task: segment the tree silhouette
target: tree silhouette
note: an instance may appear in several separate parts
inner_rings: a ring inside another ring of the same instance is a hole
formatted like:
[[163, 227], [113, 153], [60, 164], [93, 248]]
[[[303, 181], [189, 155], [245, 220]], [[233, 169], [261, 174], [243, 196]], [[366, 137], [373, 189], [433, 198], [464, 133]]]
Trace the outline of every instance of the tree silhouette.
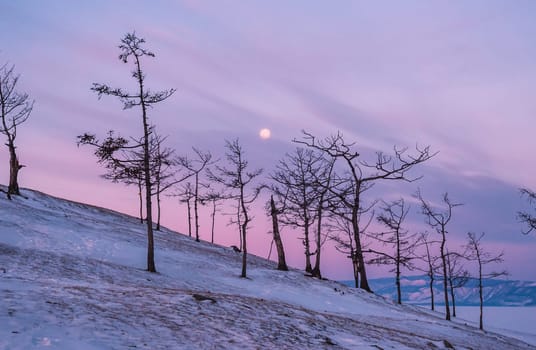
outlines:
[[430, 153], [429, 147], [422, 148], [416, 147], [416, 154], [408, 154], [407, 149], [394, 147], [394, 155], [390, 156], [380, 152], [376, 152], [376, 160], [372, 162], [358, 160], [360, 154], [354, 150], [355, 143], [346, 143], [341, 133], [320, 140], [308, 132], [303, 131], [303, 138], [299, 140], [293, 139], [294, 142], [319, 150], [336, 161], [340, 161], [347, 170], [343, 172], [336, 172], [330, 185], [326, 186], [332, 198], [331, 210], [333, 214], [351, 225], [343, 224], [343, 228], [351, 228], [350, 237], [352, 241], [350, 255], [354, 268], [359, 269], [353, 273], [357, 283], [360, 276], [359, 287], [371, 292], [368, 281], [363, 250], [362, 214], [367, 211], [363, 201], [364, 193], [377, 183], [384, 180], [413, 182], [421, 177], [411, 177], [407, 174], [412, 168], [432, 158], [437, 153]]
[[6, 145], [9, 151], [9, 170], [10, 168], [9, 183], [7, 192], [7, 196], [10, 200], [12, 195], [20, 195], [18, 180], [19, 171], [24, 167], [19, 161], [16, 151], [16, 146], [15, 141], [17, 137], [18, 126], [27, 121], [33, 109], [34, 101], [30, 101], [27, 93], [21, 93], [16, 90], [17, 85], [20, 76], [14, 73], [14, 66], [9, 67], [5, 63], [0, 69], [0, 133], [6, 137]]
[[227, 150], [226, 157], [230, 167], [215, 165], [215, 172], [210, 169], [207, 171], [209, 179], [224, 186], [230, 193], [225, 197], [237, 203], [237, 218], [236, 222], [239, 228], [241, 240], [242, 262], [241, 278], [247, 278], [247, 230], [252, 219], [250, 212], [250, 206], [258, 197], [262, 188], [261, 186], [250, 188], [254, 185], [253, 181], [262, 173], [262, 169], [249, 170], [249, 163], [245, 158], [243, 147], [240, 144], [238, 139], [231, 141], [226, 140], [225, 146]]
[[505, 271], [485, 273], [483, 270], [486, 264], [499, 263], [503, 262], [504, 253], [502, 252], [496, 255], [491, 254], [483, 249], [481, 241], [485, 234], [484, 232], [477, 237], [475, 233], [469, 232], [468, 235], [468, 241], [466, 245], [466, 252], [464, 255], [470, 260], [477, 262], [478, 271], [479, 295], [480, 306], [479, 327], [483, 331], [483, 309], [484, 305], [483, 290], [483, 278], [494, 278], [507, 275], [509, 274]]
[[425, 217], [426, 223], [438, 233], [441, 235], [440, 248], [440, 256], [442, 264], [442, 272], [444, 295], [446, 317], [446, 321], [451, 319], [448, 292], [448, 273], [447, 250], [446, 242], [447, 232], [447, 227], [452, 218], [452, 212], [455, 207], [462, 205], [462, 204], [453, 202], [448, 198], [448, 193], [444, 193], [442, 199], [446, 209], [443, 211], [433, 208], [431, 204], [423, 198], [419, 189], [415, 195], [421, 204], [421, 209], [422, 213]]
[[[123, 109], [130, 109], [136, 107], [140, 107], [143, 136], [141, 140], [134, 145], [129, 145], [129, 142], [123, 138], [109, 140], [112, 147], [105, 147], [104, 150], [110, 154], [104, 154], [105, 157], [113, 158], [115, 152], [128, 148], [141, 148], [144, 180], [145, 184], [145, 196], [147, 223], [147, 236], [148, 240], [147, 263], [147, 270], [150, 272], [156, 272], [156, 268], [154, 260], [153, 217], [152, 210], [152, 192], [153, 184], [151, 170], [151, 163], [150, 140], [152, 129], [149, 123], [148, 110], [156, 104], [165, 100], [171, 96], [175, 91], [175, 89], [166, 90], [155, 92], [150, 91], [145, 85], [145, 75], [142, 69], [141, 60], [146, 57], [154, 57], [154, 54], [143, 47], [145, 40], [139, 37], [134, 33], [129, 33], [124, 36], [119, 46], [120, 52], [119, 59], [124, 63], [131, 61], [134, 65], [132, 76], [136, 82], [136, 92], [129, 92], [120, 88], [113, 88], [105, 84], [94, 83], [91, 90], [98, 94], [99, 100], [103, 95], [117, 97], [123, 104]], [[95, 136], [87, 133], [79, 137], [79, 144], [89, 144], [95, 140]]]

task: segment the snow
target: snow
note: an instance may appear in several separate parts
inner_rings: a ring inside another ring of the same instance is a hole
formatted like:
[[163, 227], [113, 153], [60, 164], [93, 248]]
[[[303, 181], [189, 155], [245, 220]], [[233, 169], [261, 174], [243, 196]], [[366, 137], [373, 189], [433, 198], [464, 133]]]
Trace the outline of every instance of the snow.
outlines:
[[0, 349], [251, 349], [261, 348], [274, 349], [316, 348], [351, 349], [412, 349], [447, 348], [451, 345], [456, 349], [536, 349], [533, 345], [497, 333], [483, 333], [473, 327], [443, 320], [440, 315], [412, 306], [399, 306], [378, 296], [344, 286], [335, 282], [313, 279], [296, 270], [286, 272], [276, 271], [274, 263], [255, 256], [248, 257], [248, 279], [239, 278], [241, 256], [229, 248], [192, 240], [185, 236], [164, 229], [155, 236], [157, 274], [145, 272], [146, 240], [144, 228], [137, 219], [112, 211], [50, 197], [35, 191], [23, 190], [25, 198], [15, 197], [13, 201], [0, 198], [0, 295]]

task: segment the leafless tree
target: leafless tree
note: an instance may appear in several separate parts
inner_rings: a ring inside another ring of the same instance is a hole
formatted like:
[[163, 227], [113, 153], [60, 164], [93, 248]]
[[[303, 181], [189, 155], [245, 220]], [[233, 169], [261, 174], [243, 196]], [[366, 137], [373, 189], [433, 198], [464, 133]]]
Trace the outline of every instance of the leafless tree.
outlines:
[[485, 273], [483, 270], [486, 265], [494, 263], [502, 263], [504, 254], [503, 252], [496, 255], [491, 254], [483, 249], [481, 241], [485, 234], [483, 233], [478, 236], [470, 231], [468, 234], [468, 241], [466, 245], [466, 253], [464, 254], [469, 260], [476, 261], [478, 266], [478, 273], [479, 293], [480, 307], [479, 328], [483, 331], [483, 308], [484, 304], [483, 291], [483, 278], [495, 278], [508, 275], [507, 271]]
[[252, 219], [250, 212], [250, 205], [256, 200], [260, 193], [262, 188], [261, 186], [253, 187], [255, 179], [262, 173], [262, 169], [249, 170], [249, 163], [245, 158], [244, 151], [238, 139], [231, 141], [226, 140], [226, 158], [230, 165], [229, 167], [215, 165], [215, 172], [210, 169], [207, 171], [209, 179], [220, 184], [229, 191], [227, 198], [237, 203], [237, 225], [238, 225], [242, 242], [241, 246], [242, 256], [242, 265], [241, 278], [247, 278], [247, 230]]
[[[143, 170], [145, 185], [145, 196], [147, 223], [148, 250], [147, 255], [147, 270], [150, 272], [156, 272], [156, 268], [154, 260], [153, 215], [152, 214], [152, 190], [153, 186], [151, 174], [151, 161], [150, 144], [151, 130], [147, 111], [156, 104], [165, 100], [171, 96], [175, 91], [175, 89], [153, 92], [146, 88], [145, 83], [146, 77], [141, 68], [141, 60], [146, 57], [155, 57], [154, 53], [147, 50], [143, 47], [145, 40], [139, 37], [134, 33], [127, 33], [119, 45], [120, 53], [119, 58], [123, 63], [127, 63], [132, 60], [134, 64], [134, 69], [132, 75], [136, 82], [136, 92], [128, 92], [120, 88], [113, 88], [105, 84], [94, 83], [91, 89], [98, 94], [100, 99], [103, 95], [117, 97], [123, 104], [123, 109], [128, 109], [136, 107], [140, 107], [141, 117], [143, 132], [142, 142], [135, 146], [140, 146], [143, 151]], [[85, 134], [79, 137], [79, 142], [90, 139], [94, 135]]]
[[151, 173], [153, 177], [152, 182], [154, 184], [153, 195], [156, 196], [157, 206], [157, 219], [156, 230], [160, 231], [161, 215], [161, 195], [175, 185], [182, 182], [191, 176], [189, 173], [179, 176], [179, 172], [173, 149], [167, 147], [163, 147], [163, 142], [167, 139], [155, 133], [151, 138], [150, 144], [151, 160]]
[[193, 196], [195, 232], [196, 241], [199, 242], [200, 241], [199, 234], [199, 220], [198, 205], [200, 202], [200, 187], [206, 187], [200, 181], [200, 175], [206, 168], [206, 167], [211, 165], [215, 162], [211, 162], [212, 156], [210, 152], [203, 152], [193, 146], [193, 150], [195, 154], [195, 158], [191, 159], [185, 156], [178, 158], [179, 165], [186, 169], [188, 172], [194, 176], [193, 189]]
[[[280, 197], [284, 194], [285, 203], [284, 210], [279, 217], [282, 224], [303, 230], [303, 242], [305, 257], [305, 271], [309, 273], [313, 272], [311, 261], [311, 256], [315, 254], [311, 250], [311, 230], [317, 216], [321, 193], [318, 178], [323, 178], [327, 172], [328, 162], [324, 159], [322, 154], [310, 149], [298, 148], [292, 153], [287, 153], [284, 159], [280, 160], [270, 177], [277, 184], [271, 188]], [[317, 253], [321, 248], [317, 246]]]
[[389, 203], [383, 202], [382, 213], [376, 217], [378, 223], [387, 228], [387, 231], [374, 235], [374, 238], [379, 241], [385, 246], [391, 247], [394, 252], [388, 251], [381, 251], [374, 249], [367, 250], [367, 252], [373, 253], [374, 257], [368, 262], [377, 264], [394, 265], [391, 272], [395, 272], [395, 280], [397, 291], [397, 300], [398, 304], [402, 304], [401, 284], [400, 280], [402, 268], [413, 270], [413, 261], [416, 257], [414, 253], [417, 243], [416, 234], [410, 234], [409, 231], [403, 228], [403, 223], [409, 213], [410, 207], [406, 205], [405, 200], [403, 198]]
[[211, 243], [214, 243], [215, 225], [215, 219], [216, 213], [219, 209], [219, 202], [225, 199], [223, 194], [213, 189], [211, 189], [206, 193], [201, 196], [200, 201], [201, 205], [206, 205], [210, 204], [212, 208], [211, 209]]
[[8, 199], [11, 199], [11, 195], [20, 195], [18, 180], [18, 176], [20, 169], [25, 166], [20, 163], [16, 151], [16, 146], [15, 141], [17, 137], [17, 127], [27, 121], [33, 109], [34, 101], [30, 101], [28, 93], [22, 93], [16, 90], [17, 85], [20, 76], [14, 73], [14, 66], [9, 67], [5, 63], [0, 69], [0, 116], [1, 122], [0, 129], [0, 133], [6, 137], [6, 145], [9, 151], [9, 165], [10, 173], [7, 194]]
[[452, 316], [456, 318], [456, 298], [455, 289], [463, 287], [468, 281], [470, 277], [469, 271], [466, 270], [462, 262], [464, 258], [463, 255], [456, 252], [449, 252], [447, 249], [447, 264], [448, 282], [452, 303]]
[[416, 181], [421, 177], [411, 177], [407, 174], [413, 167], [424, 162], [432, 157], [437, 153], [430, 153], [429, 147], [422, 148], [416, 147], [416, 154], [408, 154], [407, 149], [394, 147], [394, 155], [390, 156], [378, 151], [374, 162], [358, 161], [359, 154], [354, 150], [354, 143], [346, 143], [341, 133], [320, 140], [311, 134], [304, 131], [302, 140], [294, 140], [294, 142], [319, 150], [336, 161], [340, 161], [347, 170], [334, 176], [334, 180], [328, 188], [330, 195], [336, 198], [338, 214], [351, 224], [351, 237], [353, 241], [352, 245], [355, 250], [351, 255], [358, 262], [353, 262], [353, 266], [359, 268], [358, 273], [353, 274], [360, 277], [360, 288], [371, 292], [367, 276], [362, 244], [361, 215], [365, 206], [363, 202], [363, 194], [375, 184], [382, 180]]
[[447, 193], [444, 193], [442, 199], [443, 203], [446, 207], [444, 211], [435, 208], [427, 201], [423, 198], [420, 190], [418, 190], [415, 195], [415, 196], [419, 201], [421, 205], [421, 212], [425, 217], [426, 223], [438, 233], [441, 235], [440, 253], [442, 268], [442, 272], [444, 295], [445, 304], [446, 320], [450, 320], [451, 318], [448, 293], [448, 274], [447, 251], [446, 240], [447, 242], [447, 227], [452, 218], [452, 212], [454, 208], [461, 205], [460, 203], [455, 203], [450, 200]]
[[[523, 231], [524, 234], [528, 234], [534, 230], [536, 230], [536, 215], [525, 212], [518, 212], [518, 219], [527, 226], [527, 229]], [[528, 200], [529, 204], [536, 204], [536, 192], [533, 191], [527, 188], [521, 188], [520, 191], [522, 196], [526, 196]]]
[[435, 298], [434, 287], [435, 277], [437, 266], [436, 262], [437, 258], [433, 255], [432, 250], [432, 244], [438, 243], [429, 239], [429, 233], [421, 233], [419, 241], [420, 241], [419, 246], [424, 246], [425, 250], [423, 255], [419, 258], [425, 262], [426, 266], [424, 270], [428, 277], [429, 285], [428, 283], [430, 293], [431, 301], [431, 310], [434, 311], [435, 309]]
[[191, 206], [191, 202], [194, 197], [194, 192], [193, 188], [192, 183], [188, 181], [184, 184], [181, 185], [179, 190], [170, 196], [179, 198], [179, 203], [185, 203], [187, 206], [188, 232], [189, 237], [192, 237], [192, 223]]

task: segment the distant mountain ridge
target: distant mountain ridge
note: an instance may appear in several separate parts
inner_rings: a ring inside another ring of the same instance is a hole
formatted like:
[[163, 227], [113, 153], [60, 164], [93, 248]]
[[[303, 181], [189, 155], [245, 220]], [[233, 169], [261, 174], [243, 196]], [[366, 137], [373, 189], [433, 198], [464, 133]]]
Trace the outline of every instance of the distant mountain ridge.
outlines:
[[[536, 306], [536, 282], [532, 281], [504, 280], [496, 279], [487, 279], [483, 281], [484, 291], [484, 304], [488, 306]], [[427, 276], [407, 276], [401, 278], [402, 292], [402, 299], [403, 303], [419, 305], [430, 305], [430, 293]], [[456, 301], [456, 305], [463, 306], [475, 306], [479, 305], [478, 280], [472, 278], [464, 287], [455, 289]], [[396, 300], [396, 287], [394, 278], [388, 277], [368, 280], [375, 294], [380, 295], [388, 299]], [[434, 284], [435, 305], [444, 305], [442, 297], [442, 280], [436, 280]], [[354, 281], [343, 281], [341, 282], [349, 286], [354, 286]]]

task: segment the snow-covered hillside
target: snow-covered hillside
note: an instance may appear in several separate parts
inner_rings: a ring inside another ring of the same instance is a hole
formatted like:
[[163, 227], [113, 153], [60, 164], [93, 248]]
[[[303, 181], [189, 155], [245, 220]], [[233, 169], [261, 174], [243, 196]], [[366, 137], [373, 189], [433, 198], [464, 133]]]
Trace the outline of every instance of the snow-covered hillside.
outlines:
[[280, 272], [275, 270], [275, 263], [251, 256], [248, 279], [239, 279], [240, 257], [229, 248], [196, 242], [182, 235], [165, 230], [156, 234], [156, 262], [159, 274], [145, 272], [146, 242], [144, 227], [136, 219], [112, 211], [54, 198], [34, 191], [23, 190], [25, 198], [15, 197], [13, 201], [0, 198], [0, 349], [256, 349], [432, 349], [436, 348], [473, 349], [536, 349], [533, 345], [503, 335], [482, 332], [462, 324], [444, 321], [439, 316], [411, 306], [398, 306], [380, 297], [347, 287], [332, 281], [322, 281], [306, 277], [299, 271]]

